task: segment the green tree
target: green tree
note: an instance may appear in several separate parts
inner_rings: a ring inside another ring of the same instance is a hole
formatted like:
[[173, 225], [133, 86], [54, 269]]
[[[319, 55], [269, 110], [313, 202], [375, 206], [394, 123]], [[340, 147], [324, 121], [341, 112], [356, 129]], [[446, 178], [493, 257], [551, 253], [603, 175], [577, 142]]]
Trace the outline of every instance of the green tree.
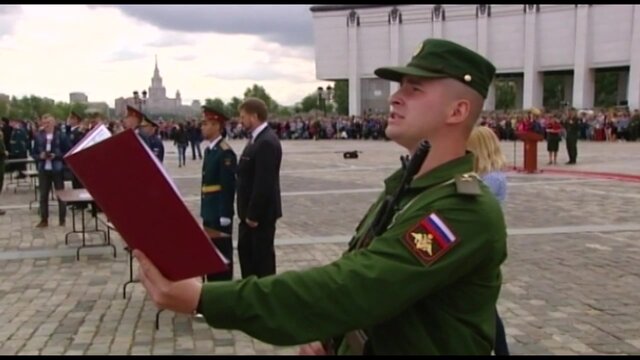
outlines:
[[301, 111], [307, 113], [313, 110], [318, 109], [319, 109], [318, 96], [317, 92], [314, 92], [304, 97], [300, 103], [300, 105]]
[[619, 72], [608, 71], [610, 72], [596, 72], [595, 79], [595, 95], [594, 103], [595, 107], [611, 107], [617, 105], [618, 80]]
[[10, 105], [10, 100], [11, 99], [7, 100], [2, 99], [1, 101], [0, 99], [0, 116], [7, 116], [9, 111]]
[[495, 83], [495, 94], [496, 98], [495, 107], [498, 110], [507, 110], [515, 108], [515, 100], [516, 98], [515, 83], [511, 81], [497, 80]]
[[563, 76], [559, 75], [550, 75], [544, 77], [543, 94], [543, 107], [546, 109], [559, 109], [564, 101], [564, 81]]
[[251, 87], [246, 89], [244, 96], [245, 98], [252, 97], [258, 98], [262, 100], [266, 103], [269, 113], [277, 113], [278, 107], [279, 109], [279, 104], [268, 94], [264, 87], [259, 85], [255, 84]]
[[339, 80], [334, 83], [334, 101], [336, 105], [336, 110], [339, 115], [349, 115], [349, 101], [348, 84], [348, 80]]
[[284, 117], [288, 117], [292, 115], [293, 113], [291, 108], [287, 106], [280, 106], [280, 107], [278, 110], [278, 116]]
[[226, 104], [226, 108], [228, 116], [233, 117], [238, 117], [239, 115], [239, 111], [238, 109], [242, 101], [240, 98], [234, 96], [234, 97], [231, 98], [230, 102]]
[[224, 101], [219, 98], [212, 99], [208, 98], [206, 99], [205, 100], [205, 105], [225, 114], [227, 109], [225, 107]]

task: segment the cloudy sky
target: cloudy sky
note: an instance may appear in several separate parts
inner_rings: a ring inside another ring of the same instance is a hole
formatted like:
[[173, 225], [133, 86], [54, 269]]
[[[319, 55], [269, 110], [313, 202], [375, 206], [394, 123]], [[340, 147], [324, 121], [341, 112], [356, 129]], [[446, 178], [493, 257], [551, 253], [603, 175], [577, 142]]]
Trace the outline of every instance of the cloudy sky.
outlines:
[[192, 100], [219, 97], [227, 101], [233, 96], [241, 97], [245, 89], [255, 83], [263, 85], [275, 100], [284, 105], [292, 105], [319, 86], [328, 84], [315, 79], [312, 20], [308, 5], [195, 5], [191, 6], [157, 5], [90, 6], [30, 5], [22, 6], [0, 5], [0, 93], [19, 96], [33, 94], [67, 102], [71, 91], [85, 92], [91, 101], [106, 101], [113, 108], [115, 97], [130, 96], [133, 90], [142, 90], [150, 86], [154, 65], [154, 55], [158, 56], [159, 69], [169, 98], [179, 89], [185, 104], [190, 104]]

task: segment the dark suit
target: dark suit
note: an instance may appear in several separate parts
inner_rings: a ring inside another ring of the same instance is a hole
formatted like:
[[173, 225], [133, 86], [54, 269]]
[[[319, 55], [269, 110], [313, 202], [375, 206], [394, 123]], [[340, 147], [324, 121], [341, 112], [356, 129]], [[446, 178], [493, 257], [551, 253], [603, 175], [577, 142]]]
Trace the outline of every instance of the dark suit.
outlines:
[[[222, 139], [210, 150], [208, 146], [205, 150], [202, 174], [202, 186], [201, 215], [204, 226], [232, 235], [234, 209], [234, 200], [236, 188], [236, 176], [237, 158], [232, 148]], [[229, 271], [217, 274], [207, 275], [207, 281], [228, 280], [233, 279], [233, 246], [231, 237], [225, 238], [211, 238], [212, 242], [229, 261]], [[230, 224], [224, 226], [219, 222], [222, 217], [232, 220]]]
[[[279, 174], [282, 156], [282, 151], [279, 139], [268, 125], [264, 130], [259, 133], [253, 141], [247, 144], [238, 163], [237, 196], [237, 204], [238, 216], [240, 220], [238, 250], [242, 278], [254, 275], [262, 277], [277, 273], [276, 269], [274, 245], [275, 227], [277, 219], [282, 217]], [[246, 218], [259, 223], [256, 228], [249, 227], [245, 222]]]
[[[84, 137], [85, 133], [78, 125], [74, 128], [70, 128], [67, 133], [68, 133], [68, 137], [70, 145], [70, 148], [72, 148], [79, 143], [82, 138]], [[72, 182], [72, 188], [74, 189], [83, 188], [83, 186], [77, 178], [65, 164], [65, 173], [69, 173], [70, 173], [70, 177]]]
[[[49, 150], [47, 147], [47, 142], [46, 133], [43, 129], [36, 134], [34, 145], [32, 152], [32, 156], [36, 161], [39, 182], [38, 183], [40, 191], [40, 216], [42, 221], [47, 221], [49, 214], [49, 195], [51, 191], [52, 185], [55, 190], [64, 190], [64, 180], [63, 176], [64, 164], [63, 156], [70, 149], [68, 139], [59, 129], [55, 129], [53, 135]], [[59, 219], [60, 223], [64, 223], [66, 216], [66, 204], [58, 199]], [[54, 156], [50, 161], [51, 165], [51, 169], [46, 169], [47, 161], [40, 158], [41, 152], [46, 152]]]
[[579, 134], [579, 120], [577, 117], [573, 117], [568, 119], [566, 125], [566, 143], [567, 151], [569, 159], [569, 164], [576, 164], [577, 158], [577, 145]]

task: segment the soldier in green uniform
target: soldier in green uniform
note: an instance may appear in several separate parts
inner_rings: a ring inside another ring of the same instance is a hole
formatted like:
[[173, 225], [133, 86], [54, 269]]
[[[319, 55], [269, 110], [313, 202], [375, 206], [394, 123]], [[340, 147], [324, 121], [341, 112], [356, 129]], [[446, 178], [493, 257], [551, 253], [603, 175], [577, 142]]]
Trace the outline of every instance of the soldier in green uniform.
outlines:
[[401, 197], [391, 222], [376, 235], [369, 231], [379, 208], [402, 183], [404, 169], [399, 169], [384, 181], [385, 189], [357, 227], [348, 251], [339, 259], [327, 265], [302, 271], [291, 271], [262, 278], [251, 277], [236, 281], [201, 284], [196, 278], [170, 283], [142, 253], [134, 251], [140, 263], [140, 277], [155, 305], [183, 313], [201, 312], [211, 327], [240, 330], [261, 341], [277, 345], [308, 344], [301, 348], [301, 354], [319, 354], [335, 352], [339, 354], [491, 354], [495, 333], [495, 308], [501, 285], [500, 266], [506, 258], [506, 227], [499, 203], [473, 172], [474, 155], [466, 150], [466, 143], [480, 113], [496, 68], [480, 55], [460, 45], [441, 39], [428, 39], [422, 43], [406, 67], [390, 67], [377, 69], [374, 74], [384, 79], [400, 82], [400, 87], [391, 97], [391, 110], [385, 135], [412, 153], [419, 153], [421, 140], [431, 143], [431, 150]]
[[575, 111], [572, 109], [569, 113], [567, 120], [565, 124], [566, 128], [566, 144], [569, 161], [565, 164], [572, 165], [576, 164], [577, 160], [577, 144], [580, 131], [580, 124], [579, 119], [576, 115]]
[[207, 281], [229, 280], [233, 279], [233, 251], [232, 236], [234, 209], [234, 203], [236, 188], [236, 175], [237, 157], [234, 151], [224, 139], [222, 132], [225, 123], [228, 119], [225, 115], [211, 107], [203, 106], [203, 118], [201, 129], [203, 138], [210, 142], [205, 151], [202, 173], [202, 185], [201, 216], [205, 227], [221, 232], [225, 236], [212, 236], [211, 241], [229, 261], [228, 270], [222, 273], [207, 275]]

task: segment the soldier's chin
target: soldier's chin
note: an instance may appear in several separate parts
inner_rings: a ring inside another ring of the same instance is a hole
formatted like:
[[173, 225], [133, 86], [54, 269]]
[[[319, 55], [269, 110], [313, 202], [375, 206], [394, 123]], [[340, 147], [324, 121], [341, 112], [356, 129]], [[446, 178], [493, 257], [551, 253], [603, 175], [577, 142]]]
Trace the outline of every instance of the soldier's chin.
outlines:
[[400, 129], [390, 124], [386, 127], [385, 132], [385, 134], [390, 140], [395, 141], [400, 137]]

